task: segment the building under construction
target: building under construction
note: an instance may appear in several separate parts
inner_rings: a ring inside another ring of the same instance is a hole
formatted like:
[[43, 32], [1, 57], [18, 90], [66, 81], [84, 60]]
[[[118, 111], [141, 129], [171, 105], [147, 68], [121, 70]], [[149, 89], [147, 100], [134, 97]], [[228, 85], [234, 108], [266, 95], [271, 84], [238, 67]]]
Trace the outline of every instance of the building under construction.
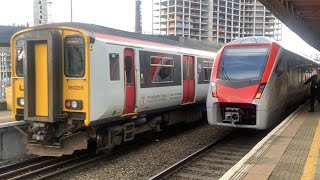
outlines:
[[169, 35], [186, 37], [201, 40], [206, 40], [221, 44], [224, 44], [238, 38], [252, 36], [267, 36], [281, 42], [282, 37], [282, 26], [280, 21], [267, 9], [257, 0], [153, 0], [153, 34]]
[[33, 0], [33, 24], [34, 26], [51, 23], [53, 22], [51, 9], [52, 9], [53, 0]]

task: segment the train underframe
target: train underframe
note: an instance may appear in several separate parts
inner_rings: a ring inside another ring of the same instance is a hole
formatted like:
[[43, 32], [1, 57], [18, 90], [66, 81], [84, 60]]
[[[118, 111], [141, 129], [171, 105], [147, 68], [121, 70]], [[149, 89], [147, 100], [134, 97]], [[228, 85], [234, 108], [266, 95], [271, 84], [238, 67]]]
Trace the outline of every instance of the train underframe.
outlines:
[[190, 105], [186, 107], [161, 113], [155, 113], [138, 116], [132, 116], [125, 119], [120, 119], [107, 123], [85, 127], [83, 121], [67, 119], [52, 123], [37, 122], [31, 121], [28, 122], [29, 126], [27, 134], [27, 149], [29, 153], [41, 156], [60, 156], [73, 154], [75, 150], [87, 149], [90, 141], [96, 144], [97, 152], [101, 151], [106, 153], [111, 151], [116, 146], [122, 143], [134, 140], [135, 135], [145, 132], [150, 131], [158, 132], [162, 129], [168, 126], [179, 123], [185, 123], [200, 120], [203, 116], [205, 105]]

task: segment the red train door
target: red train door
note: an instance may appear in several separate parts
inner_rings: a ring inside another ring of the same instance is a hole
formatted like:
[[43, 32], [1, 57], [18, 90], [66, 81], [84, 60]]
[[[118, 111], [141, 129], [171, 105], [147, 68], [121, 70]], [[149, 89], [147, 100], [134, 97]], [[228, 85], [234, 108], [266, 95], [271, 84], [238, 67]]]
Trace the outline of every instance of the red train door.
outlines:
[[134, 50], [132, 49], [125, 49], [124, 52], [124, 73], [125, 97], [125, 103], [124, 110], [123, 114], [133, 113], [134, 109], [135, 101], [135, 76], [134, 57]]
[[190, 56], [183, 56], [183, 93], [182, 104], [194, 102], [195, 91], [194, 70], [194, 57]]

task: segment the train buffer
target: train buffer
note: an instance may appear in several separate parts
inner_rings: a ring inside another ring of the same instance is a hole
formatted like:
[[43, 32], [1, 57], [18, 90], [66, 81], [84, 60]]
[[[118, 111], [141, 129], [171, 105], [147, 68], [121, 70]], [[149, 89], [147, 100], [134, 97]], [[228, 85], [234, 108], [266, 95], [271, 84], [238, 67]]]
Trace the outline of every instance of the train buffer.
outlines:
[[267, 179], [271, 180], [276, 179], [320, 179], [320, 158], [319, 154], [320, 146], [320, 106], [317, 104], [315, 112], [308, 112], [309, 104], [307, 103], [301, 106], [290, 115], [280, 124], [275, 128], [263, 139], [244, 157], [227, 172], [221, 179], [243, 179], [247, 180], [252, 179]]

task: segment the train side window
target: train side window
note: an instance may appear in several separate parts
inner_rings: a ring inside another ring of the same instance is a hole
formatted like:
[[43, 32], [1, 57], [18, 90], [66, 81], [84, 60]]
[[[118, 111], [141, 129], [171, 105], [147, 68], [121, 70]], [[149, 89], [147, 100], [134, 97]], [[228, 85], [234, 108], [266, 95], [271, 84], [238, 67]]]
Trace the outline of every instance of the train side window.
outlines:
[[204, 81], [209, 81], [211, 77], [211, 69], [212, 71], [213, 62], [208, 61], [204, 61], [203, 64]]
[[110, 53], [109, 55], [109, 59], [110, 75], [110, 80], [112, 81], [116, 81], [120, 80], [120, 75], [119, 58], [119, 54], [114, 53]]
[[20, 77], [23, 77], [24, 72], [23, 69], [23, 64], [24, 52], [23, 48], [24, 44], [24, 40], [17, 40], [16, 43], [16, 75]]
[[126, 83], [131, 83], [132, 81], [132, 58], [130, 56], [126, 56], [125, 58], [125, 62], [126, 78]]
[[187, 62], [185, 61], [183, 61], [183, 80], [186, 80], [187, 79], [186, 75], [187, 77], [187, 71], [186, 73], [187, 69]]
[[158, 83], [173, 82], [173, 76], [174, 62], [172, 58], [162, 57], [151, 57], [150, 60], [150, 78], [152, 83]]
[[194, 80], [194, 63], [191, 61], [189, 61], [189, 80]]
[[283, 59], [280, 59], [280, 60], [276, 67], [275, 71], [278, 77], [280, 77], [284, 71]]
[[67, 36], [64, 41], [64, 67], [65, 75], [68, 77], [81, 77], [84, 75], [85, 71], [85, 57], [84, 40], [82, 37], [76, 36]]

